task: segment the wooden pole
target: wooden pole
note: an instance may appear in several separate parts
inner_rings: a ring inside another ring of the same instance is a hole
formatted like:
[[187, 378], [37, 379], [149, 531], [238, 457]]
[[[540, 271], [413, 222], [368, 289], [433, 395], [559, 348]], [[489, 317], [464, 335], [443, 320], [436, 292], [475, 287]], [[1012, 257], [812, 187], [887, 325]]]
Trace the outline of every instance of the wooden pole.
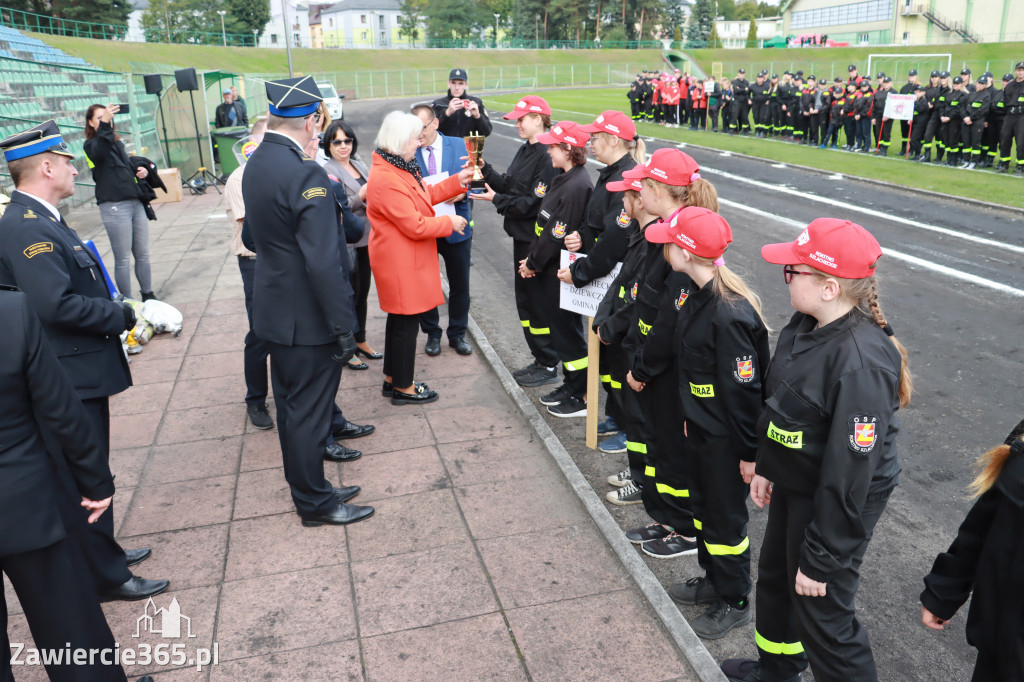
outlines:
[[587, 447], [593, 449], [597, 447], [597, 428], [599, 412], [599, 399], [600, 369], [599, 364], [600, 342], [597, 335], [593, 330], [593, 317], [587, 317], [588, 339], [588, 359], [586, 400], [587, 404], [586, 429], [585, 435]]

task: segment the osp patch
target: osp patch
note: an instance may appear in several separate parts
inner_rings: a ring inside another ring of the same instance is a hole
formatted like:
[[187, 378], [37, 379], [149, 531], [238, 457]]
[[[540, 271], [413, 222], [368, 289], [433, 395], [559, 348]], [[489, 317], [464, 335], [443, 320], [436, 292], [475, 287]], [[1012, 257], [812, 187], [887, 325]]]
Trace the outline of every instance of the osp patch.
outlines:
[[618, 216], [616, 221], [619, 226], [623, 228], [627, 227], [631, 219], [624, 208]]
[[535, 188], [534, 192], [535, 196], [540, 197], [544, 197], [546, 194], [548, 188], [547, 184], [543, 182], [539, 182]]
[[745, 384], [753, 381], [755, 377], [755, 373], [752, 354], [735, 358], [735, 364], [734, 379], [739, 383]]
[[688, 291], [684, 288], [674, 302], [674, 306], [677, 311], [681, 309], [686, 302], [688, 298]]
[[639, 284], [637, 280], [633, 285], [630, 292], [631, 298], [635, 300], [637, 296]]
[[556, 221], [556, 223], [552, 230], [552, 234], [555, 238], [560, 239], [564, 237], [566, 233], [567, 227], [566, 223], [562, 221]]
[[863, 454], [869, 454], [874, 448], [878, 439], [877, 426], [878, 418], [873, 415], [857, 415], [849, 419], [849, 447], [852, 451]]

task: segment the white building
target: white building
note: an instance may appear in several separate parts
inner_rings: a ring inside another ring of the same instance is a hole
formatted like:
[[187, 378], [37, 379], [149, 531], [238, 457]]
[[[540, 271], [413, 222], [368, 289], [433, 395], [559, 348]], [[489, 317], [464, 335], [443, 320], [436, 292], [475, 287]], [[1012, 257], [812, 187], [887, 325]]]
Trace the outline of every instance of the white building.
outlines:
[[[722, 42], [722, 47], [729, 49], [738, 49], [747, 47], [747, 40], [749, 29], [749, 20], [726, 20], [722, 18], [716, 18], [714, 23], [719, 38]], [[758, 43], [755, 47], [762, 47], [764, 43], [784, 34], [784, 19], [780, 16], [755, 19]]]
[[[270, 0], [271, 18], [259, 39], [259, 47], [282, 48], [286, 47], [285, 38], [287, 34], [291, 47], [311, 48], [311, 35], [309, 23], [309, 3], [297, 0]], [[286, 30], [282, 15], [282, 5], [286, 6], [288, 25]]]
[[[367, 49], [409, 47], [413, 42], [411, 38], [399, 36], [400, 26], [398, 20], [401, 15], [399, 0], [343, 0], [321, 11], [321, 29], [324, 48], [363, 48]], [[426, 31], [421, 25], [416, 42], [421, 45], [425, 39]]]

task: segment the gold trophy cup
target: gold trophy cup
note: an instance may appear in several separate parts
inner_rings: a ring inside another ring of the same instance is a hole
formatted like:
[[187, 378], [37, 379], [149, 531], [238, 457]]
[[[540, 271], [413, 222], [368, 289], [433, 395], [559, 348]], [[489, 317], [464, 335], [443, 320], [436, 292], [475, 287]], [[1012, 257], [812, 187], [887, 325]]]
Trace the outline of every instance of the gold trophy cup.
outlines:
[[464, 137], [465, 146], [469, 156], [470, 161], [474, 169], [474, 173], [471, 180], [470, 185], [470, 189], [485, 189], [485, 183], [482, 171], [481, 159], [485, 141], [485, 137], [475, 133]]

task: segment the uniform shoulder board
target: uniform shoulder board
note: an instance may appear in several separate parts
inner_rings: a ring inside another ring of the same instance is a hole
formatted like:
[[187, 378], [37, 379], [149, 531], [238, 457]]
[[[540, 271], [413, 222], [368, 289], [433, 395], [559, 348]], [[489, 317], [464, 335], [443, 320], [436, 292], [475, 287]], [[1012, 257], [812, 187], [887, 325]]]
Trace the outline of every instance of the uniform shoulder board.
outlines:
[[30, 219], [34, 219], [39, 217], [31, 208], [26, 208], [23, 214], [23, 218]]

